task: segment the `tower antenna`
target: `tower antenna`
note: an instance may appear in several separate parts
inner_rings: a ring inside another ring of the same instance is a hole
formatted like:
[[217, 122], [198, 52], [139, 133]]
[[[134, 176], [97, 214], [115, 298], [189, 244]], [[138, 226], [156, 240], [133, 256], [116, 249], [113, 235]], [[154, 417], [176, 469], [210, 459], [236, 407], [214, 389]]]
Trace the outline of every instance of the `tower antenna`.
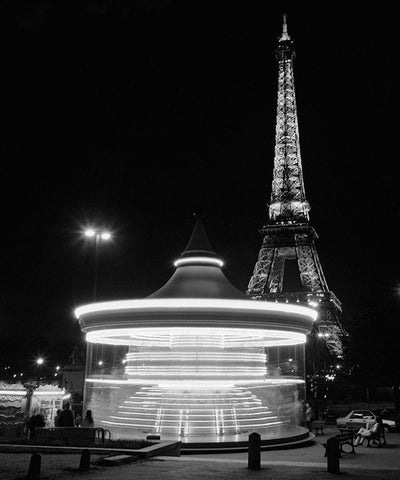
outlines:
[[282, 34], [280, 38], [279, 37], [279, 42], [286, 41], [290, 41], [291, 39], [291, 38], [288, 33], [287, 28], [287, 14], [285, 13], [281, 16], [283, 17], [283, 21]]

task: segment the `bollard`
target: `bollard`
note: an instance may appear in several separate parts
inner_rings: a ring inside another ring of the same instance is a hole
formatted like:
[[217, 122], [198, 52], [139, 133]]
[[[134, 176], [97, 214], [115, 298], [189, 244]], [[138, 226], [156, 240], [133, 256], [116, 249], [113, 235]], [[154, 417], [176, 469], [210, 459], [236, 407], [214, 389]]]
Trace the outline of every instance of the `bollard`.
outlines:
[[39, 454], [32, 454], [30, 462], [27, 477], [27, 479], [32, 480], [37, 480], [40, 478], [41, 460], [41, 455]]
[[340, 473], [340, 464], [339, 460], [340, 456], [340, 452], [338, 440], [334, 437], [332, 437], [327, 440], [327, 470], [329, 473], [338, 474]]
[[90, 470], [90, 451], [89, 449], [85, 449], [83, 450], [82, 450], [79, 468], [79, 472], [80, 470], [81, 472]]
[[248, 460], [248, 468], [254, 470], [260, 470], [260, 450], [261, 444], [260, 435], [257, 433], [253, 433], [249, 435]]

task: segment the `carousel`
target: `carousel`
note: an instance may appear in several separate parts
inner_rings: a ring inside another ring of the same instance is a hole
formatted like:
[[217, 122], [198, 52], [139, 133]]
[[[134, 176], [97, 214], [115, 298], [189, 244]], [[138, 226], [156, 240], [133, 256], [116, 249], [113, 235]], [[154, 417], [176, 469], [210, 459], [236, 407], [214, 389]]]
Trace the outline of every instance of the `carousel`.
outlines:
[[197, 220], [187, 247], [176, 261], [174, 274], [165, 285], [145, 299], [120, 300], [84, 305], [74, 311], [86, 336], [87, 347], [84, 408], [94, 411], [97, 425], [110, 430], [113, 438], [142, 438], [148, 435], [159, 435], [162, 440], [181, 440], [183, 448], [206, 448], [246, 445], [249, 433], [258, 432], [264, 445], [275, 445], [307, 439], [309, 432], [300, 424], [305, 392], [305, 343], [318, 313], [311, 308], [289, 304], [251, 300], [228, 281], [222, 270], [223, 264], [209, 244], [201, 219]]

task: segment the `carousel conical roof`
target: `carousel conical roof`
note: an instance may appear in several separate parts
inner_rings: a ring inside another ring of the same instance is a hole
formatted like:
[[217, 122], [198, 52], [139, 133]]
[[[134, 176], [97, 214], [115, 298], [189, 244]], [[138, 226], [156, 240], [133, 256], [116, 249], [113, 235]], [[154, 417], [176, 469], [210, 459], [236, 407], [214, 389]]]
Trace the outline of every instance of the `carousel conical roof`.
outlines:
[[79, 320], [81, 328], [88, 335], [87, 340], [128, 346], [133, 329], [147, 329], [151, 332], [158, 328], [232, 328], [282, 331], [288, 344], [305, 341], [304, 335], [311, 331], [317, 312], [304, 306], [263, 301], [253, 301], [229, 282], [221, 268], [223, 264], [210, 245], [201, 220], [197, 219], [191, 237], [185, 249], [175, 263], [176, 270], [165, 285], [145, 299], [132, 299], [103, 302], [84, 305], [75, 309], [75, 315]]
[[231, 299], [247, 299], [246, 295], [231, 284], [222, 271], [223, 262], [219, 259], [211, 246], [205, 231], [203, 223], [200, 218], [197, 218], [189, 241], [184, 251], [175, 263], [176, 269], [169, 281], [162, 287], [147, 298], [208, 298]]
[[211, 246], [205, 231], [204, 225], [200, 218], [197, 218], [190, 238], [188, 243], [185, 249], [182, 253], [181, 258], [185, 257], [196, 256], [217, 257], [216, 253]]

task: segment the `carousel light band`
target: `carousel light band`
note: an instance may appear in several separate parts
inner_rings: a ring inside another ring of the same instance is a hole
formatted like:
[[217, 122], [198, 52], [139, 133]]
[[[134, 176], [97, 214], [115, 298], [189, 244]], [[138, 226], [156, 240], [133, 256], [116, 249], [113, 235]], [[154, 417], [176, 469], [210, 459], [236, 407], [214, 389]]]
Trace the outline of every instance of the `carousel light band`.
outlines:
[[[270, 386], [282, 385], [303, 384], [306, 382], [302, 379], [297, 377], [280, 377], [275, 379], [271, 378], [265, 379], [262, 383], [258, 380], [255, 381], [235, 380], [235, 384], [245, 385], [252, 384], [252, 388], [258, 388], [256, 387], [264, 388]], [[116, 379], [102, 377], [98, 378], [86, 378], [85, 383], [95, 383], [107, 385], [129, 385], [146, 384], [152, 386], [157, 382], [153, 380], [140, 379], [140, 382], [134, 379]], [[165, 385], [171, 388], [176, 387], [177, 390], [182, 387], [182, 383], [177, 381], [169, 381], [165, 379], [161, 379], [157, 384], [162, 387]], [[217, 388], [223, 385], [227, 388], [233, 384], [231, 380], [226, 382], [219, 380], [214, 383], [209, 381], [207, 384], [210, 388]], [[191, 380], [191, 389], [204, 389], [204, 381], [198, 380]]]
[[266, 362], [266, 355], [262, 353], [250, 353], [246, 352], [238, 354], [237, 352], [230, 353], [228, 352], [184, 352], [141, 352], [127, 353], [125, 358], [129, 361], [144, 361], [148, 362], [169, 361], [189, 361], [196, 360], [229, 362], [227, 361], [237, 360], [239, 354], [240, 356], [240, 361], [247, 362]]
[[182, 258], [179, 259], [174, 262], [174, 266], [177, 267], [184, 265], [191, 264], [212, 265], [216, 266], [221, 267], [224, 265], [223, 261], [217, 258], [207, 257], [196, 257], [192, 256], [194, 257]]
[[297, 314], [311, 319], [315, 321], [318, 315], [318, 312], [308, 307], [296, 305], [261, 301], [226, 299], [194, 298], [158, 298], [156, 299], [122, 300], [116, 301], [94, 303], [82, 306], [75, 309], [74, 314], [77, 319], [87, 314], [113, 312], [132, 310], [142, 310], [157, 309], [158, 311], [174, 309], [179, 310], [193, 309], [194, 310], [213, 309], [218, 310], [222, 309], [227, 310], [235, 310], [265, 312], [277, 312]]
[[[105, 329], [88, 332], [86, 334], [86, 341], [89, 343], [97, 343], [115, 345], [156, 347], [170, 347], [172, 342], [176, 344], [173, 337], [180, 335], [189, 336], [193, 338], [200, 337], [199, 342], [203, 343], [203, 348], [214, 346], [216, 342], [215, 338], [219, 336], [223, 336], [223, 344], [224, 348], [233, 347], [259, 347], [296, 345], [306, 343], [306, 336], [301, 333], [283, 330], [264, 330], [232, 328], [214, 328], [210, 327], [202, 328], [194, 327], [190, 328], [186, 327], [174, 327], [168, 328], [156, 327], [154, 328], [133, 328]], [[210, 333], [214, 334], [214, 339], [209, 342], [204, 340], [204, 338], [211, 338]]]
[[226, 368], [226, 369], [215, 367], [214, 369], [211, 367], [190, 366], [173, 368], [169, 366], [164, 367], [160, 366], [151, 368], [138, 366], [138, 367], [127, 368], [126, 373], [131, 376], [140, 377], [150, 377], [154, 378], [154, 381], [162, 381], [164, 377], [190, 377], [194, 376], [198, 378], [205, 377], [217, 377], [221, 376], [238, 378], [236, 377], [261, 377], [266, 375], [266, 368], [264, 367], [248, 369], [238, 367]]
[[[57, 395], [62, 395], [66, 392], [64, 390], [60, 391], [61, 390], [50, 390], [48, 391], [34, 391], [33, 394], [35, 396], [43, 396], [54, 395], [59, 396]], [[0, 395], [26, 395], [26, 390], [15, 390], [9, 389], [11, 390], [0, 390]]]
[[26, 394], [26, 390], [0, 390], [0, 395], [24, 395]]

